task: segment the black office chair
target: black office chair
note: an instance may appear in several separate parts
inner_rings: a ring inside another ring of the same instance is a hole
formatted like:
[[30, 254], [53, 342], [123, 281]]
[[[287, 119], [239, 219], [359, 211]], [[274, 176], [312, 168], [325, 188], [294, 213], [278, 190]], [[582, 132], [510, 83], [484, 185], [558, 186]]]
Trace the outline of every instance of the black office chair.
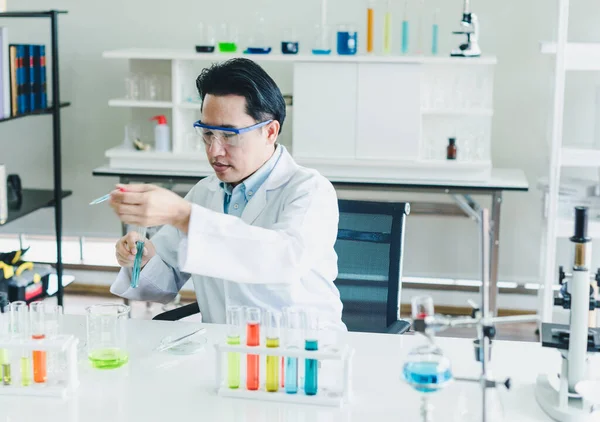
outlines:
[[337, 241], [335, 247], [338, 257], [338, 278], [334, 281], [339, 290], [343, 306], [342, 319], [350, 331], [402, 334], [410, 328], [410, 323], [399, 319], [401, 285], [403, 264], [404, 230], [406, 217], [410, 212], [410, 205], [406, 203], [371, 202], [367, 201], [339, 200], [340, 217]]
[[[334, 281], [339, 290], [344, 308], [342, 319], [350, 331], [356, 331], [401, 334], [410, 329], [410, 323], [399, 319], [399, 314], [405, 218], [410, 212], [409, 203], [387, 203], [346, 200], [339, 200], [340, 219], [337, 240], [335, 247], [338, 257], [338, 278]], [[157, 315], [152, 319], [157, 320], [175, 321], [199, 312], [199, 305], [195, 302]]]

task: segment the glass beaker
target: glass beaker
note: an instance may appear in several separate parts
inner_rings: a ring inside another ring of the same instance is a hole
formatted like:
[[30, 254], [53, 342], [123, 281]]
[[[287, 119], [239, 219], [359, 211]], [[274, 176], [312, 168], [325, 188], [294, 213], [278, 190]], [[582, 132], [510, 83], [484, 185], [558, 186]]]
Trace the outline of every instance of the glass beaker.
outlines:
[[196, 46], [196, 52], [201, 53], [212, 53], [215, 51], [216, 39], [216, 31], [213, 25], [208, 24], [204, 23], [199, 23], [198, 26], [199, 40]]
[[283, 31], [281, 45], [281, 50], [282, 54], [298, 54], [299, 50], [299, 42], [297, 33], [294, 28], [288, 28]]
[[312, 49], [312, 53], [316, 55], [327, 55], [331, 53], [331, 46], [329, 33], [329, 29], [327, 26], [323, 26], [317, 25], [315, 31], [316, 35]]
[[123, 304], [98, 304], [86, 308], [88, 358], [92, 366], [99, 369], [112, 369], [120, 367], [128, 362], [128, 356], [126, 340], [126, 328], [125, 324], [129, 314], [130, 307]]
[[355, 55], [357, 52], [358, 38], [356, 29], [351, 25], [339, 25], [337, 32], [337, 53], [340, 55]]
[[219, 41], [218, 46], [220, 52], [230, 53], [234, 53], [237, 51], [238, 35], [238, 31], [236, 27], [232, 25], [224, 24], [221, 25], [220, 30]]

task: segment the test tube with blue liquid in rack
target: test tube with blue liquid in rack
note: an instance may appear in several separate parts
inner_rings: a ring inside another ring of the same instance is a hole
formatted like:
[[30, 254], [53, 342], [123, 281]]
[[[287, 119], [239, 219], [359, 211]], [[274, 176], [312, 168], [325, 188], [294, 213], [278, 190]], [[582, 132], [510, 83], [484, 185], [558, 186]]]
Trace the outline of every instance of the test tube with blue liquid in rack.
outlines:
[[142, 265], [147, 229], [146, 227], [134, 226], [134, 230], [137, 234], [135, 250], [136, 250], [132, 272], [130, 288], [137, 288], [138, 286], [140, 273], [142, 269]]
[[[317, 311], [304, 311], [305, 351], [315, 351], [319, 350], [318, 334], [319, 326], [319, 320]], [[305, 361], [304, 388], [305, 395], [316, 395], [318, 391], [318, 360], [307, 358]]]
[[402, 41], [401, 50], [402, 54], [408, 54], [409, 50], [409, 45], [410, 29], [408, 17], [408, 0], [404, 0], [404, 14], [402, 24]]
[[[433, 333], [427, 333], [425, 337], [427, 340], [425, 344], [415, 347], [409, 354], [403, 366], [403, 378], [411, 387], [421, 394], [421, 414], [423, 422], [428, 422], [432, 421], [432, 407], [429, 403], [429, 394], [441, 390], [453, 379], [450, 361], [443, 353], [441, 349], [435, 345]], [[413, 319], [423, 319], [434, 315], [433, 301], [430, 296], [417, 296], [412, 299], [412, 315]]]
[[[231, 306], [227, 308], [227, 324], [228, 328], [227, 341], [227, 345], [240, 345], [242, 336], [244, 315], [243, 314], [243, 308], [238, 306]], [[240, 387], [240, 373], [241, 369], [240, 362], [240, 352], [228, 352], [227, 357], [227, 383], [229, 388], [236, 389]]]

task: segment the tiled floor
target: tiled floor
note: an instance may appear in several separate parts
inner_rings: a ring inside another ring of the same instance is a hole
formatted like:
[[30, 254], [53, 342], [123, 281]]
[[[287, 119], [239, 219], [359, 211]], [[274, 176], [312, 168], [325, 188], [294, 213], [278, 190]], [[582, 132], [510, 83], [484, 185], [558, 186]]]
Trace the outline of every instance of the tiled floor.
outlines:
[[[117, 297], [113, 297], [85, 295], [66, 294], [64, 298], [64, 308], [66, 314], [85, 315], [87, 306], [103, 303], [123, 303], [123, 300]], [[496, 339], [501, 340], [530, 341], [538, 341], [538, 336], [535, 334], [536, 326], [535, 322], [528, 324], [510, 324], [498, 326]], [[153, 303], [148, 305], [144, 302], [130, 302], [132, 318], [147, 319], [151, 319], [156, 315], [172, 308], [172, 306]], [[475, 338], [476, 332], [474, 328], [454, 328], [438, 334], [439, 336], [448, 337]], [[200, 320], [200, 316], [196, 315], [188, 318], [185, 320]], [[56, 298], [51, 298], [46, 300], [55, 302]]]

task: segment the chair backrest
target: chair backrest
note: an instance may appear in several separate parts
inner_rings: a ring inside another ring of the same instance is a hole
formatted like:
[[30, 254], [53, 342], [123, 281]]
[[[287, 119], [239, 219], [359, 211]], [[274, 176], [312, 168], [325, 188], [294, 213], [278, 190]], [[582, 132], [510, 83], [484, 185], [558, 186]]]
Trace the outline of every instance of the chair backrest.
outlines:
[[410, 205], [403, 202], [399, 203], [346, 200], [339, 200], [340, 221], [335, 249], [338, 255], [338, 277], [335, 282], [339, 290], [344, 308], [342, 318], [350, 331], [381, 332], [398, 319], [399, 311], [403, 262], [404, 234], [405, 220], [410, 211]]

